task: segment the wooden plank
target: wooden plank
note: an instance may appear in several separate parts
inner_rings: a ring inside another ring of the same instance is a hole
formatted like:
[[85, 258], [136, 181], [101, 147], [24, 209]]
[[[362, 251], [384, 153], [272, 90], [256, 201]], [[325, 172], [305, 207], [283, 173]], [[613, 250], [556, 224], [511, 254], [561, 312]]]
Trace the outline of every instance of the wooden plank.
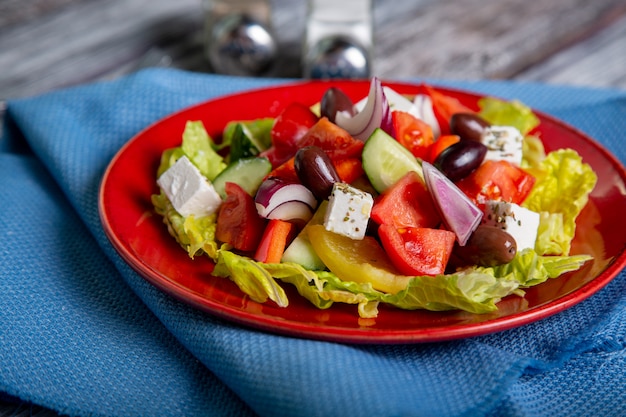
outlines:
[[[374, 2], [375, 42], [375, 74], [392, 78], [420, 76], [457, 79], [510, 78], [521, 76], [553, 55], [589, 36], [626, 13], [624, 0], [562, 0], [537, 3], [524, 0], [466, 0], [451, 2], [429, 0], [385, 2], [378, 0]], [[88, 81], [115, 77], [134, 68], [150, 47], [157, 46], [172, 58], [173, 66], [196, 71], [208, 71], [208, 65], [203, 55], [202, 16], [201, 3], [196, 0], [161, 1], [139, 0], [111, 0], [106, 2], [83, 0], [6, 0], [0, 3], [7, 13], [0, 29], [0, 99], [29, 95]], [[305, 1], [272, 0], [274, 25], [281, 46], [280, 71], [271, 75], [297, 78], [300, 74], [300, 49], [306, 10]], [[579, 82], [593, 79], [594, 70], [586, 66], [562, 76], [579, 78]], [[558, 76], [548, 70], [531, 73], [534, 80], [559, 80]], [[624, 85], [623, 79], [616, 75], [602, 76], [601, 85]], [[606, 49], [619, 47], [619, 30], [616, 35], [605, 37]], [[599, 52], [583, 43], [582, 50], [593, 54]], [[619, 71], [618, 64], [611, 66], [613, 73]]]
[[122, 70], [132, 67], [151, 46], [174, 44], [184, 52], [189, 36], [196, 34], [202, 22], [201, 8], [196, 0], [159, 1], [143, 0], [111, 0], [106, 2], [88, 1], [77, 3], [73, 6], [35, 19], [31, 22], [3, 31], [0, 40], [0, 66], [3, 70], [0, 76], [0, 98], [23, 96], [92, 80], [112, 77]]
[[376, 31], [376, 72], [384, 76], [418, 76], [463, 79], [494, 78], [510, 78], [533, 65], [540, 62], [580, 38], [596, 31], [607, 23], [609, 17], [626, 13], [626, 4], [621, 0], [603, 0], [591, 2], [584, 0], [566, 0], [539, 2], [508, 0], [489, 2], [478, 0], [464, 0], [452, 2], [429, 2], [403, 14], [405, 15], [382, 22]]
[[622, 18], [597, 34], [553, 55], [544, 61], [515, 76], [515, 79], [529, 81], [539, 81], [560, 84], [591, 86], [602, 87], [613, 86], [626, 89], [626, 16]]
[[0, 3], [0, 29], [8, 28], [51, 13], [64, 7], [77, 3], [83, 0], [2, 0]]

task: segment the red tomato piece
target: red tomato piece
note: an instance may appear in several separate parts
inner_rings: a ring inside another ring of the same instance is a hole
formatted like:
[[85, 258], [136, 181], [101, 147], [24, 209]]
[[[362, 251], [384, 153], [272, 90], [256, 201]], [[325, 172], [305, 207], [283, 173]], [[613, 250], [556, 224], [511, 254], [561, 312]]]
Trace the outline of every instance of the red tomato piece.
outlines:
[[429, 149], [427, 160], [427, 162], [434, 163], [440, 153], [448, 147], [460, 141], [460, 137], [457, 135], [442, 135], [433, 143]]
[[419, 119], [407, 112], [397, 110], [392, 112], [392, 119], [395, 132], [396, 140], [411, 152], [415, 156], [422, 159], [426, 159], [429, 153], [429, 150], [434, 141], [434, 135], [431, 127], [425, 122]]
[[436, 275], [444, 273], [454, 246], [455, 234], [449, 230], [426, 228], [396, 228], [391, 225], [381, 225], [378, 231], [381, 243], [392, 262], [400, 272], [406, 275]]
[[433, 109], [440, 126], [442, 135], [450, 134], [450, 127], [449, 123], [452, 115], [456, 113], [476, 113], [464, 105], [457, 99], [449, 96], [448, 96], [425, 84], [425, 88], [433, 103]]
[[318, 116], [312, 112], [310, 108], [300, 103], [295, 102], [288, 105], [275, 120], [271, 132], [272, 144], [276, 146], [288, 148], [298, 148], [298, 142], [306, 133], [318, 120]]
[[534, 185], [536, 178], [529, 173], [507, 161], [499, 161], [487, 160], [480, 166], [466, 177], [460, 180], [456, 184], [461, 190], [476, 203], [480, 205], [486, 200], [498, 200], [520, 204], [527, 198]]
[[218, 213], [216, 228], [216, 239], [222, 242], [231, 244], [235, 249], [243, 251], [250, 251], [255, 249], [260, 241], [267, 221], [259, 216], [253, 198], [236, 183], [228, 182], [225, 185], [226, 198], [223, 202]]
[[371, 219], [379, 225], [386, 224], [391, 225], [395, 228], [418, 227], [422, 227], [433, 228], [440, 224], [441, 220], [429, 192], [417, 173], [413, 171], [410, 171], [394, 184], [381, 194], [375, 198], [374, 204], [371, 213]]
[[276, 178], [280, 178], [290, 183], [295, 182], [300, 182], [296, 172], [295, 167], [295, 159], [296, 158], [292, 157], [271, 171], [267, 176], [267, 178], [275, 177]]
[[318, 116], [312, 112], [310, 108], [300, 103], [295, 102], [288, 105], [275, 119], [271, 132], [272, 146], [261, 154], [268, 158], [274, 167], [278, 166], [293, 156], [300, 146], [299, 143], [302, 138], [307, 132], [318, 120]]
[[311, 127], [301, 139], [298, 147], [302, 147], [314, 145], [319, 147], [327, 153], [331, 160], [351, 158], [360, 158], [364, 144], [365, 143], [354, 138], [344, 129], [329, 121], [326, 117], [322, 117], [315, 125]]
[[342, 182], [350, 184], [351, 183], [364, 174], [364, 169], [363, 171], [361, 160], [356, 158], [347, 158], [343, 159], [334, 160], [333, 164], [338, 175]]

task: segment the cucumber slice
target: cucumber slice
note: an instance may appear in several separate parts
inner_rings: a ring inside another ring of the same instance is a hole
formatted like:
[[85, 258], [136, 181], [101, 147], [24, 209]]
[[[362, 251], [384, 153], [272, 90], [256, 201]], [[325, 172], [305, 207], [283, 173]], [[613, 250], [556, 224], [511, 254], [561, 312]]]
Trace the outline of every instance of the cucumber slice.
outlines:
[[281, 262], [290, 262], [298, 264], [309, 270], [323, 270], [327, 268], [314, 250], [307, 234], [308, 228], [312, 225], [318, 225], [323, 224], [328, 203], [328, 200], [323, 200], [311, 219], [287, 248], [283, 254]]
[[231, 182], [236, 183], [252, 196], [254, 195], [265, 177], [268, 175], [272, 168], [271, 164], [267, 158], [261, 157], [254, 157], [250, 158], [243, 158], [229, 164], [213, 181], [213, 186], [220, 196], [224, 199], [226, 198], [225, 187], [225, 182]]
[[379, 128], [375, 130], [366, 142], [362, 152], [362, 165], [365, 172], [373, 187], [380, 193], [396, 182], [408, 172], [413, 171], [417, 172], [423, 181], [423, 174], [421, 165], [416, 158], [410, 151], [403, 146], [391, 136]]

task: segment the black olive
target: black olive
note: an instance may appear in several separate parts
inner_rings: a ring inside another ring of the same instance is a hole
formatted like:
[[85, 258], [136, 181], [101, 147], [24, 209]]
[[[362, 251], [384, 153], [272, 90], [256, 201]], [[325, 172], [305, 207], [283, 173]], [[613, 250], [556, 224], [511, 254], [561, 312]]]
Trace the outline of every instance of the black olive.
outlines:
[[298, 150], [295, 156], [294, 164], [297, 175], [301, 183], [309, 189], [318, 200], [324, 200], [329, 196], [332, 190], [334, 183], [341, 181], [332, 162], [326, 153], [319, 146], [307, 146]]
[[472, 234], [464, 247], [456, 244], [453, 250], [455, 256], [468, 264], [490, 267], [508, 263], [512, 261], [515, 256], [517, 251], [517, 247], [515, 239], [507, 232], [499, 227], [484, 225], [480, 225]]
[[320, 115], [328, 118], [328, 120], [334, 123], [337, 112], [347, 112], [350, 116], [354, 116], [356, 113], [355, 107], [352, 101], [343, 91], [336, 87], [330, 87], [323, 96], [320, 105]]
[[456, 113], [451, 116], [450, 123], [450, 129], [452, 133], [459, 136], [463, 140], [475, 141], [480, 142], [482, 133], [490, 124], [478, 115], [471, 113]]
[[439, 155], [434, 162], [434, 166], [442, 172], [453, 182], [457, 181], [468, 175], [482, 163], [487, 152], [487, 147], [480, 142], [470, 141], [460, 141], [443, 150]]

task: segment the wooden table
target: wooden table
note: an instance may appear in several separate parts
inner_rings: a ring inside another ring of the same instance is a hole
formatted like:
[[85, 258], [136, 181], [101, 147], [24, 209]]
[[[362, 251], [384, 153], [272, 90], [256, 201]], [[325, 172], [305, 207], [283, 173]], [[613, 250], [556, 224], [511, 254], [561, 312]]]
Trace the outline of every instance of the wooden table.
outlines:
[[[423, 77], [453, 79], [506, 79], [596, 87], [626, 89], [626, 0], [549, 0], [538, 2], [523, 0], [374, 0], [374, 50], [373, 73], [384, 78]], [[203, 50], [203, 8], [201, 0], [0, 0], [0, 114], [6, 100], [34, 95], [81, 83], [114, 78], [145, 65], [165, 65], [195, 71], [210, 71]], [[305, 21], [306, 0], [271, 0], [273, 25], [280, 45], [279, 70], [272, 75], [280, 77], [300, 77], [300, 53]], [[23, 415], [50, 416], [57, 414], [41, 407], [0, 402], [0, 415]]]

